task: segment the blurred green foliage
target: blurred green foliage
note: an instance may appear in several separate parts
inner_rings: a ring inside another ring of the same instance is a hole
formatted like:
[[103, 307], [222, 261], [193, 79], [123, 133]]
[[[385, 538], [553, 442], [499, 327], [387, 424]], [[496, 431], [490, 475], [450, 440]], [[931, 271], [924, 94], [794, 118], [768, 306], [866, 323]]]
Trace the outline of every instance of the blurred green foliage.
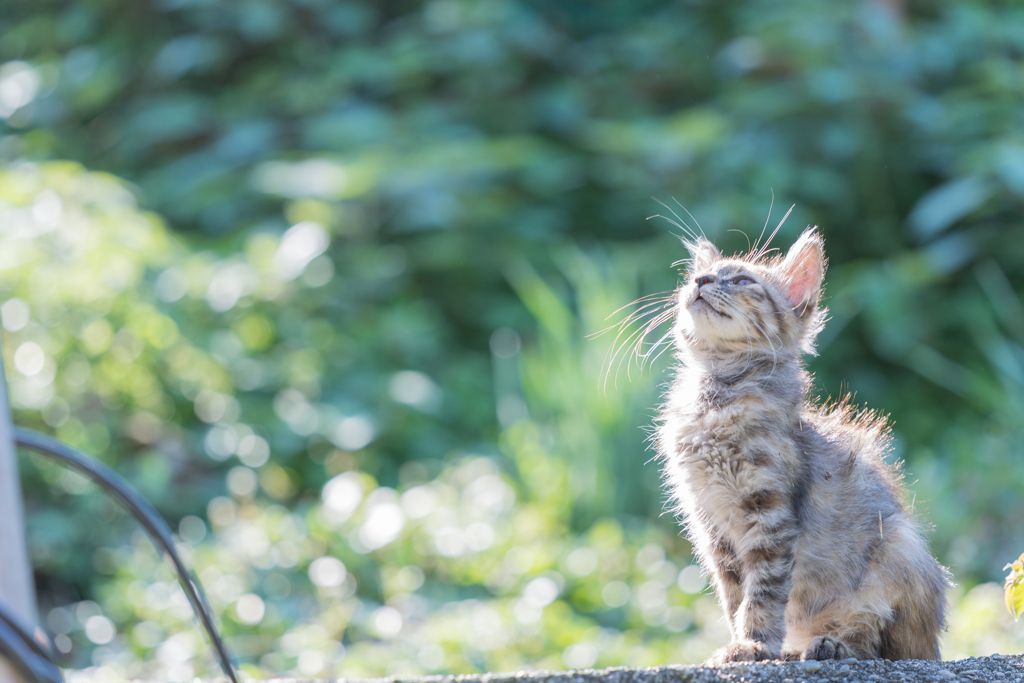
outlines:
[[[49, 431], [103, 458], [131, 478], [176, 526], [238, 653], [252, 674], [349, 675], [697, 661], [726, 636], [670, 515], [644, 440], [669, 363], [665, 357], [640, 376], [624, 369], [602, 384], [611, 335], [587, 341], [621, 305], [674, 286], [682, 252], [668, 222], [643, 220], [677, 197], [725, 251], [742, 251], [764, 224], [772, 196], [778, 200], [769, 228], [796, 203], [776, 242], [785, 247], [806, 223], [822, 225], [830, 261], [827, 294], [832, 315], [812, 364], [822, 396], [854, 391], [858, 400], [893, 416], [898, 456], [907, 460], [914, 506], [933, 527], [932, 545], [963, 586], [945, 655], [1023, 646], [1024, 634], [997, 618], [1000, 568], [1024, 546], [1024, 306], [1022, 71], [1024, 9], [978, 2], [637, 2], [214, 0], [11, 2], [0, 7], [0, 280], [5, 359], [17, 422]], [[23, 467], [41, 609], [71, 667], [89, 667], [96, 678], [184, 679], [213, 670], [167, 571], [119, 512], [76, 477], [28, 457]]]

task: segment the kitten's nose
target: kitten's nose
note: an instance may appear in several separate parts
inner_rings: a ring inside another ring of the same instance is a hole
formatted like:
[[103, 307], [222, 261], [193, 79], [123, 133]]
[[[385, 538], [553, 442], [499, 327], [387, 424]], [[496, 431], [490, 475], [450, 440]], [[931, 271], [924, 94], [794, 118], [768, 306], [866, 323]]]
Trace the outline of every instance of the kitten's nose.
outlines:
[[715, 278], [709, 275], [704, 275], [696, 278], [695, 281], [698, 287], [698, 288], [708, 283], [713, 282]]

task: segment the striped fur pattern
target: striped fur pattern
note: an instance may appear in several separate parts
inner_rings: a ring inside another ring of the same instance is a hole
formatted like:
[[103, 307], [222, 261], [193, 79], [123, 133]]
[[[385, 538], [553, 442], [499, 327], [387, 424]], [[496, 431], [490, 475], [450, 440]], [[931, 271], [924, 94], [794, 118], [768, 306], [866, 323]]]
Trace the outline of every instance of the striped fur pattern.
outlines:
[[687, 243], [692, 255], [687, 276], [676, 292], [673, 338], [680, 363], [659, 420], [657, 439], [668, 483], [696, 554], [711, 578], [732, 634], [732, 641], [713, 655], [709, 663], [771, 659], [939, 658], [937, 636], [943, 625], [948, 574], [932, 557], [912, 515], [904, 508], [899, 471], [883, 461], [890, 445], [885, 418], [855, 408], [846, 400], [824, 407], [808, 403], [809, 378], [802, 361], [826, 318], [818, 303], [826, 265], [822, 237], [810, 227], [784, 256], [766, 257], [763, 252], [726, 259], [706, 238]]

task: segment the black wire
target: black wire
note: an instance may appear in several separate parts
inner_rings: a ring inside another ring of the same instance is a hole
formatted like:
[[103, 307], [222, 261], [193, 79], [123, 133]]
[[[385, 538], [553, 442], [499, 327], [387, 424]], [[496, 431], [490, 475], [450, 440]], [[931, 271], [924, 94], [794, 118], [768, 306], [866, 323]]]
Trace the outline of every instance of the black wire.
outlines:
[[33, 637], [32, 633], [27, 626], [6, 604], [0, 603], [0, 651], [24, 676], [26, 680], [38, 683], [63, 683], [62, 670], [51, 660], [51, 654], [45, 646]]
[[5, 623], [37, 654], [51, 661], [53, 660], [52, 648], [48, 637], [41, 629], [30, 624], [11, 609], [4, 603], [0, 601], [0, 621]]
[[20, 427], [14, 427], [14, 438], [17, 445], [31, 449], [77, 470], [91, 479], [125, 507], [146, 530], [155, 544], [166, 552], [178, 573], [178, 579], [188, 598], [197, 616], [212, 642], [215, 654], [222, 669], [232, 683], [239, 683], [227, 649], [215, 626], [212, 614], [198, 580], [194, 579], [182, 561], [176, 549], [173, 534], [164, 520], [152, 505], [123, 477], [105, 464], [50, 436]]

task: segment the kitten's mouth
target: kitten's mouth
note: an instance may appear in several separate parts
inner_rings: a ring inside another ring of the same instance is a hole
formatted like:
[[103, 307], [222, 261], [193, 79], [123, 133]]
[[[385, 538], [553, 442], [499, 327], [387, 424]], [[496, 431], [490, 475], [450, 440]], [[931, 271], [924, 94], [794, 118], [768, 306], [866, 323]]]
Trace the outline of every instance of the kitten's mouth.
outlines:
[[704, 298], [698, 293], [688, 308], [700, 310], [706, 309], [711, 311], [721, 317], [730, 318], [732, 317], [720, 311], [706, 299]]

